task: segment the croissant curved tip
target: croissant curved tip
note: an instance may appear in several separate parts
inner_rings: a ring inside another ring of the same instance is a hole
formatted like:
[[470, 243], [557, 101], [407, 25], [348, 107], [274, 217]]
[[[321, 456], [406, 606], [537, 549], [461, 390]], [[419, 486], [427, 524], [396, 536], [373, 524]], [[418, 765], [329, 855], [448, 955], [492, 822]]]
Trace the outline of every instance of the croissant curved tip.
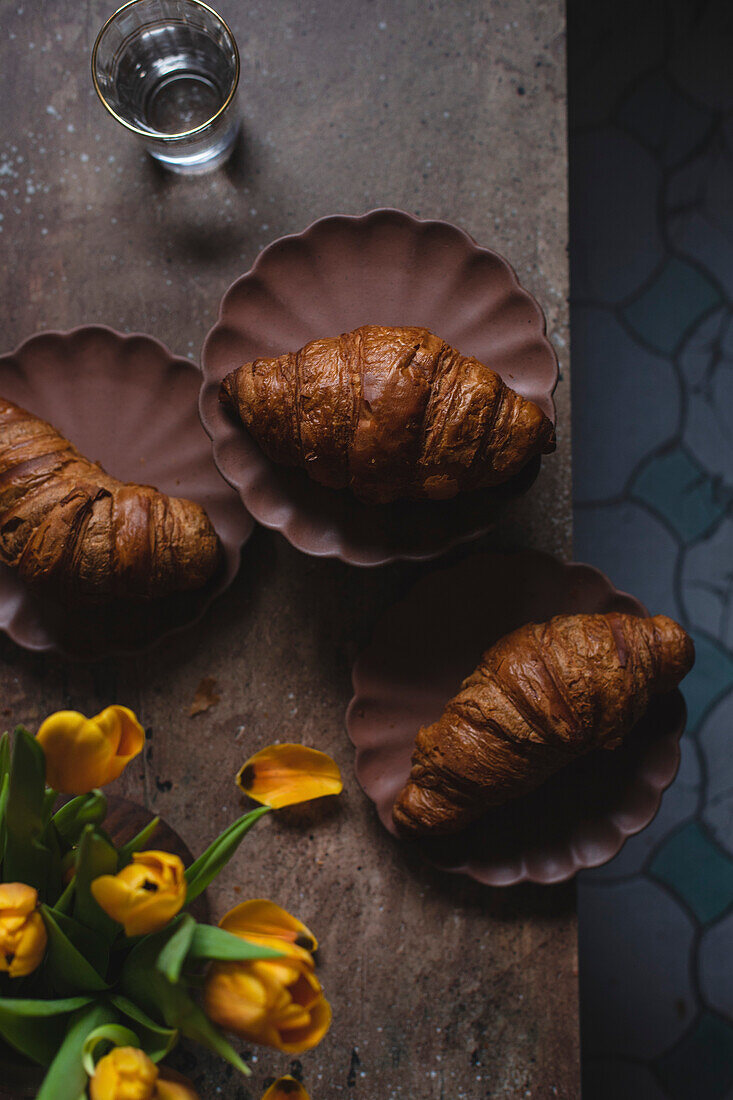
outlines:
[[693, 640], [684, 628], [673, 619], [665, 615], [657, 615], [648, 620], [660, 652], [660, 691], [673, 690], [690, 671], [695, 663], [695, 649]]

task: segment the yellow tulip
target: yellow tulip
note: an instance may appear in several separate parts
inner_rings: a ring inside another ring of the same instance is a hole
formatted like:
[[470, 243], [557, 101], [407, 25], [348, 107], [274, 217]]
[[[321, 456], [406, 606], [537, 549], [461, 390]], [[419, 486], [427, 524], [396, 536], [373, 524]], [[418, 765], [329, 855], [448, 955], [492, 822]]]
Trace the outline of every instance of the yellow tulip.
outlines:
[[268, 746], [248, 759], [238, 773], [237, 782], [242, 791], [254, 800], [273, 808], [278, 808], [326, 796], [339, 794], [344, 787], [338, 766], [326, 753], [298, 744], [286, 744]]
[[46, 718], [36, 735], [46, 757], [47, 782], [50, 787], [71, 795], [84, 794], [95, 788], [107, 785], [119, 776], [130, 761], [141, 752], [145, 738], [144, 731], [134, 713], [125, 707], [115, 705], [106, 708], [101, 713], [90, 719], [75, 711], [59, 711]]
[[280, 1078], [271, 1085], [263, 1095], [261, 1100], [311, 1100], [304, 1087], [291, 1076], [288, 1075]]
[[178, 1075], [168, 1075], [169, 1071], [161, 1071], [143, 1051], [133, 1047], [116, 1047], [97, 1062], [89, 1088], [91, 1100], [199, 1100], [191, 1085]]
[[91, 882], [91, 891], [98, 905], [112, 918], [123, 925], [127, 936], [137, 936], [161, 929], [178, 913], [185, 901], [187, 889], [183, 864], [179, 857], [170, 853], [152, 850], [133, 854], [133, 861], [115, 875], [102, 875]]
[[35, 889], [22, 883], [1, 883], [0, 888], [0, 972], [6, 972], [12, 978], [25, 976], [33, 972], [41, 962], [45, 952], [47, 941], [46, 929], [38, 908], [38, 895]]
[[317, 1045], [328, 1030], [331, 1020], [331, 1010], [315, 975], [312, 955], [302, 944], [304, 940], [315, 945], [315, 939], [306, 927], [269, 901], [255, 901], [249, 908], [247, 903], [231, 911], [221, 922], [222, 927], [233, 933], [277, 949], [283, 954], [281, 958], [217, 963], [211, 967], [205, 984], [204, 1001], [207, 1014], [216, 1024], [246, 1039], [290, 1053], [300, 1053]]
[[116, 1047], [98, 1062], [89, 1088], [91, 1100], [154, 1100], [159, 1075], [157, 1068], [150, 1058], [142, 1051], [133, 1047]]
[[276, 940], [283, 940], [294, 944], [312, 953], [317, 949], [318, 944], [314, 935], [305, 925], [283, 909], [272, 902], [264, 899], [252, 899], [237, 906], [226, 914], [219, 923], [221, 928], [241, 938], [256, 942], [264, 942], [269, 946], [278, 947]]

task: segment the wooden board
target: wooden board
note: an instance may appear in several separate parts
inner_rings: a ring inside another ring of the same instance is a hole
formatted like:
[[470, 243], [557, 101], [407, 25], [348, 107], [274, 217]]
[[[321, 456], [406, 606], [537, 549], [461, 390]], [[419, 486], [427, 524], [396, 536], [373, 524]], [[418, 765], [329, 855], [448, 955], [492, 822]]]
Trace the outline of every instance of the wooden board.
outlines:
[[[507, 255], [546, 310], [562, 362], [559, 447], [528, 497], [513, 508], [497, 543], [525, 543], [569, 555], [570, 515], [563, 5], [557, 0], [474, 0], [449, 6], [409, 0], [372, 3], [282, 0], [267, 5], [221, 2], [242, 49], [244, 140], [228, 170], [197, 181], [175, 179], [158, 171], [97, 103], [88, 74], [90, 45], [113, 4], [56, 2], [3, 6], [0, 178], [4, 351], [38, 329], [98, 321], [159, 336], [176, 352], [196, 357], [224, 290], [270, 239], [332, 212], [358, 213], [384, 203], [451, 220]], [[92, 666], [69, 665], [0, 643], [0, 702], [7, 725], [24, 720], [33, 728], [47, 712], [69, 706], [92, 714], [114, 700], [135, 708], [148, 730], [147, 751], [116, 788], [165, 816], [196, 855], [241, 809], [233, 775], [248, 753], [277, 738], [307, 741], [335, 755], [347, 785], [337, 805], [293, 811], [260, 823], [210, 897], [217, 914], [248, 896], [269, 896], [311, 924], [321, 941], [320, 972], [334, 1008], [334, 1025], [319, 1049], [296, 1060], [314, 1100], [351, 1096], [359, 1100], [578, 1096], [576, 913], [573, 888], [492, 890], [417, 865], [381, 828], [352, 775], [352, 750], [343, 728], [351, 664], [380, 612], [431, 566], [399, 565], [369, 572], [304, 557], [268, 531], [258, 530], [244, 551], [240, 577], [200, 626], [148, 656]], [[258, 1100], [267, 1078], [286, 1071], [293, 1060], [270, 1050], [254, 1050], [252, 1081], [243, 1083], [215, 1060], [184, 1052], [178, 1065], [197, 1079], [203, 1097]], [[215, 676], [221, 701], [193, 720], [187, 713], [200, 679]]]

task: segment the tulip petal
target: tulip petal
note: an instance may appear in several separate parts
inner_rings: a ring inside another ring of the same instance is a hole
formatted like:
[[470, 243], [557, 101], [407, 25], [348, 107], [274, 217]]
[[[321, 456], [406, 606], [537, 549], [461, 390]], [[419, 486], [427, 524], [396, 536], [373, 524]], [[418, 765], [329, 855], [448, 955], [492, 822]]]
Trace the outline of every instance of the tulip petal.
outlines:
[[274, 903], [265, 899], [252, 899], [237, 906], [226, 914], [219, 923], [221, 928], [242, 938], [258, 942], [262, 939], [270, 940], [274, 938], [290, 942], [312, 953], [317, 949], [318, 944], [314, 935], [302, 922]]
[[110, 764], [112, 773], [108, 782], [119, 776], [129, 762], [142, 751], [145, 740], [144, 729], [133, 712], [128, 708], [118, 705], [111, 705], [90, 720], [105, 730], [116, 747], [115, 755]]
[[310, 1100], [309, 1095], [301, 1084], [292, 1077], [288, 1075], [279, 1079], [272, 1084], [263, 1095], [261, 1100]]
[[281, 1031], [279, 1049], [285, 1053], [299, 1054], [311, 1049], [318, 1045], [329, 1029], [332, 1017], [332, 1011], [329, 1003], [322, 995], [317, 1004], [310, 1009], [310, 1021], [307, 1027], [290, 1031]]
[[119, 776], [126, 766], [142, 749], [145, 737], [144, 730], [133, 713], [127, 708], [115, 705], [107, 708], [90, 720], [76, 711], [59, 711], [46, 718], [35, 737], [43, 749], [46, 760], [47, 782], [54, 789], [73, 795], [82, 795], [95, 788], [105, 786]]
[[338, 766], [327, 754], [303, 745], [286, 743], [267, 747], [254, 755], [244, 764], [237, 777], [237, 782], [241, 790], [254, 800], [276, 809], [326, 796], [340, 794], [343, 784]]
[[47, 942], [47, 933], [42, 917], [37, 910], [38, 894], [34, 888], [22, 883], [2, 883], [0, 887], [0, 972], [7, 972], [11, 978], [22, 978], [33, 972], [44, 958]]

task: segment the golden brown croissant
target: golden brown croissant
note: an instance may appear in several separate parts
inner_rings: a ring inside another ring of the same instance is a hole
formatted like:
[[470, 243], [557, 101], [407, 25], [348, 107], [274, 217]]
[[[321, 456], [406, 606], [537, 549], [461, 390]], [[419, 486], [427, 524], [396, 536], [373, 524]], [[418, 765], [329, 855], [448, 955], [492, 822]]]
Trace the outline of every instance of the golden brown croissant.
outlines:
[[367, 325], [334, 338], [311, 341], [297, 352], [247, 363], [228, 375], [222, 383], [221, 400], [232, 408], [267, 455], [275, 462], [304, 468], [313, 479], [332, 488], [350, 487], [362, 500], [384, 503], [398, 499], [447, 499], [462, 491], [497, 485], [514, 476], [533, 456], [554, 450], [554, 427], [538, 406], [508, 388], [499, 376], [474, 358], [464, 356], [422, 327], [391, 328]]
[[403, 834], [441, 834], [457, 831], [486, 810], [532, 790], [570, 760], [595, 748], [614, 749], [644, 714], [652, 696], [672, 690], [693, 666], [694, 643], [678, 624], [664, 616], [643, 619], [626, 614], [612, 613], [604, 615], [562, 615], [540, 624], [529, 623], [504, 637], [484, 654], [475, 672], [469, 676], [437, 722], [419, 730], [410, 775], [392, 810], [395, 823]]
[[64, 600], [90, 603], [129, 598], [149, 599], [202, 586], [215, 573], [221, 553], [217, 536], [203, 508], [189, 501], [170, 497], [150, 487], [123, 483], [106, 474], [99, 465], [85, 458], [49, 424], [0, 397], [0, 561], [16, 570], [25, 583]]

